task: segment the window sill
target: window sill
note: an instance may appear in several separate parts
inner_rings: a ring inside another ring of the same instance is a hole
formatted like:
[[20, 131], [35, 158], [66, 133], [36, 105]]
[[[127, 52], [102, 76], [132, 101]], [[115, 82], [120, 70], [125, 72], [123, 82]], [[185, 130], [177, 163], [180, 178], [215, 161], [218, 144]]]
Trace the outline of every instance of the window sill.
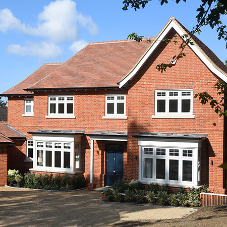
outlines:
[[184, 115], [178, 114], [180, 115], [167, 114], [169, 115], [152, 115], [152, 118], [155, 119], [163, 119], [167, 118], [165, 119], [169, 118], [172, 119], [170, 118], [175, 119], [194, 119], [195, 117], [195, 115]]
[[141, 179], [143, 180], [140, 180], [141, 183], [146, 184], [154, 183], [154, 184], [156, 183], [160, 185], [167, 184], [172, 187], [182, 187], [186, 188], [189, 187], [193, 187], [198, 188], [202, 186], [198, 185], [197, 185], [192, 182], [187, 182], [189, 183], [183, 182], [172, 182], [168, 181], [164, 182], [160, 182], [156, 180], [156, 181]]
[[127, 116], [118, 116], [114, 115], [116, 116], [103, 116], [102, 119], [127, 119]]
[[22, 114], [23, 117], [33, 117], [35, 115], [33, 114]]
[[45, 172], [53, 173], [51, 172], [56, 173], [61, 173], [76, 174], [74, 173], [78, 172], [78, 170], [74, 171], [68, 170], [61, 170], [63, 169], [59, 170], [58, 170], [54, 168], [53, 169], [47, 168], [40, 168], [36, 167], [38, 168], [30, 168], [29, 171]]
[[57, 119], [56, 118], [68, 119], [66, 118], [70, 119], [74, 119], [77, 118], [73, 115], [49, 115], [45, 117], [47, 118], [51, 118], [49, 119], [53, 118]]

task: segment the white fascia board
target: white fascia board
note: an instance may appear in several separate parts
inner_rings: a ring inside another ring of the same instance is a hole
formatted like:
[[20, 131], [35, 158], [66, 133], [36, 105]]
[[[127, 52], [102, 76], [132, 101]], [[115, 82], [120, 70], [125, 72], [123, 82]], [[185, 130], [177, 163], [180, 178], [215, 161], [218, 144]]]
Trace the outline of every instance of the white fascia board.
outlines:
[[[183, 35], [187, 34], [182, 28], [178, 26], [176, 22], [173, 19], [164, 29], [159, 35], [149, 49], [142, 58], [132, 70], [119, 84], [119, 88], [122, 88], [129, 80], [135, 76], [135, 75], [146, 61], [150, 56], [159, 44], [164, 38], [170, 30], [173, 27], [178, 34], [178, 35], [182, 37]], [[192, 45], [189, 43], [188, 45], [200, 59], [211, 71], [221, 79], [226, 82], [227, 82], [227, 76], [219, 70], [211, 63], [203, 52], [199, 49], [197, 45]], [[182, 38], [186, 40], [188, 38]]]

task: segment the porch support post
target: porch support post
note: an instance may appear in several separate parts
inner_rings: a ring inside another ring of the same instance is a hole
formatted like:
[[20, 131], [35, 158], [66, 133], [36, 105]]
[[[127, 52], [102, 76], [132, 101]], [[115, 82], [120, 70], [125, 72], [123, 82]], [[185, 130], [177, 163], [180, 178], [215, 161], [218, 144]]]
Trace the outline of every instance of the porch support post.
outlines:
[[94, 141], [95, 140], [91, 139], [91, 145], [90, 160], [90, 183], [92, 184], [93, 183], [93, 179], [94, 165]]

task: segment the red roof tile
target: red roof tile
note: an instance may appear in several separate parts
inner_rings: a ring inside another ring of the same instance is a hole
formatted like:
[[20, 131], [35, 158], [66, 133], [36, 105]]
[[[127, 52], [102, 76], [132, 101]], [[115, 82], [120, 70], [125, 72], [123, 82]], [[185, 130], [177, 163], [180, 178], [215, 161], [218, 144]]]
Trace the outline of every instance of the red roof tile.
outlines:
[[0, 133], [0, 143], [13, 143], [13, 141], [4, 135], [5, 134]]
[[[21, 95], [26, 94], [24, 95], [29, 95], [29, 94], [28, 92], [23, 90], [24, 89], [30, 86], [46, 76], [52, 72], [61, 65], [63, 64], [61, 63], [48, 63], [50, 64], [45, 64], [43, 65], [30, 75], [18, 84], [13, 87], [2, 93], [4, 95], [16, 95], [20, 94]], [[33, 94], [34, 93], [30, 93], [31, 94]]]
[[14, 138], [25, 138], [26, 136], [20, 132], [9, 125], [5, 123], [0, 123], [0, 133], [4, 135], [5, 137]]
[[116, 87], [119, 80], [126, 75], [137, 62], [150, 45], [151, 44], [145, 41], [139, 43], [135, 41], [131, 40], [125, 40], [121, 41], [104, 42], [96, 43], [90, 43], [84, 48], [63, 64], [57, 69], [49, 75], [36, 83], [29, 87], [29, 89], [73, 88], [82, 88], [105, 87]]

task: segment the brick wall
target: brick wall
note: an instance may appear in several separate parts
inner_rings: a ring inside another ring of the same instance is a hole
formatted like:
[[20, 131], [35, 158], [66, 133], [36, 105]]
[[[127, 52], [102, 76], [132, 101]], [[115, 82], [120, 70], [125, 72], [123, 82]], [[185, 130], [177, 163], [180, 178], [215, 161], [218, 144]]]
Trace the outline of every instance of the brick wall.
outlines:
[[[185, 48], [186, 57], [178, 61], [176, 65], [162, 73], [156, 70], [156, 66], [162, 62], [169, 63], [173, 56], [179, 53], [179, 44], [170, 43], [170, 44], [159, 47], [154, 56], [150, 57], [145, 66], [140, 70], [139, 75], [130, 82], [127, 100], [128, 100], [128, 130], [130, 139], [128, 143], [129, 158], [133, 159], [133, 156], [138, 155], [138, 140], [130, 137], [141, 132], [155, 132], [178, 133], [208, 133], [208, 141], [204, 145], [202, 151], [202, 183], [206, 183], [207, 178], [211, 190], [217, 193], [224, 193], [223, 184], [223, 170], [217, 167], [224, 161], [223, 153], [224, 149], [223, 133], [224, 135], [224, 120], [217, 115], [211, 108], [209, 104], [205, 105], [201, 105], [198, 99], [193, 99], [193, 111], [194, 119], [155, 119], [151, 117], [154, 116], [155, 90], [160, 89], [193, 89], [193, 94], [204, 91], [208, 91], [210, 95], [217, 97], [214, 85], [218, 80], [196, 56], [189, 48]], [[128, 169], [130, 178], [138, 179], [138, 162], [127, 162], [132, 164]], [[209, 174], [206, 173], [207, 163], [209, 170]], [[206, 163], [206, 156], [208, 153], [209, 159]], [[172, 33], [172, 37], [177, 34]], [[216, 126], [212, 125], [215, 121]], [[212, 159], [213, 165], [210, 164]]]
[[7, 146], [6, 146], [2, 144], [0, 144], [0, 166], [1, 164], [0, 169], [0, 186], [4, 186], [7, 185]]
[[[139, 72], [137, 76], [129, 83], [128, 90], [100, 89], [65, 91], [50, 91], [36, 92], [34, 99], [34, 117], [22, 117], [24, 110], [24, 101], [23, 97], [9, 97], [8, 105], [9, 109], [8, 120], [9, 124], [26, 135], [28, 140], [33, 137], [27, 131], [35, 131], [39, 129], [83, 130], [87, 133], [91, 133], [95, 131], [128, 131], [128, 135], [127, 152], [124, 152], [124, 178], [137, 180], [139, 171], [139, 160], [134, 157], [139, 157], [138, 140], [132, 137], [132, 136], [141, 132], [204, 133], [208, 134], [207, 142], [203, 142], [202, 157], [202, 183], [209, 183], [209, 190], [219, 193], [224, 193], [223, 184], [223, 170], [217, 167], [224, 161], [223, 149], [224, 145], [223, 135], [224, 133], [224, 120], [217, 115], [208, 105], [202, 106], [197, 98], [193, 100], [193, 113], [196, 119], [155, 119], [151, 117], [154, 115], [154, 91], [158, 89], [193, 89], [193, 94], [198, 92], [209, 91], [210, 94], [216, 97], [216, 91], [213, 87], [218, 80], [196, 56], [189, 48], [185, 49], [186, 57], [179, 60], [175, 66], [162, 73], [156, 70], [156, 65], [163, 62], [169, 63], [173, 56], [180, 52], [179, 46], [172, 43], [167, 44], [163, 42], [162, 44], [149, 59]], [[48, 111], [48, 95], [74, 95], [74, 107], [75, 119], [50, 119], [46, 118]], [[127, 94], [127, 112], [128, 120], [124, 120], [102, 119], [105, 113], [105, 94], [121, 94]], [[104, 185], [105, 163], [105, 142], [94, 142], [94, 181], [97, 186]], [[85, 173], [85, 177], [89, 180], [90, 172], [90, 137], [82, 136], [82, 152], [81, 157], [82, 163], [81, 170]], [[14, 163], [10, 163], [14, 157], [10, 157], [10, 161], [9, 165], [18, 165], [18, 167], [24, 165], [26, 150], [26, 145], [24, 142], [19, 148], [22, 158], [16, 159]], [[169, 38], [174, 38], [175, 32]], [[215, 121], [216, 126], [212, 125]], [[210, 164], [212, 159], [213, 165]]]

